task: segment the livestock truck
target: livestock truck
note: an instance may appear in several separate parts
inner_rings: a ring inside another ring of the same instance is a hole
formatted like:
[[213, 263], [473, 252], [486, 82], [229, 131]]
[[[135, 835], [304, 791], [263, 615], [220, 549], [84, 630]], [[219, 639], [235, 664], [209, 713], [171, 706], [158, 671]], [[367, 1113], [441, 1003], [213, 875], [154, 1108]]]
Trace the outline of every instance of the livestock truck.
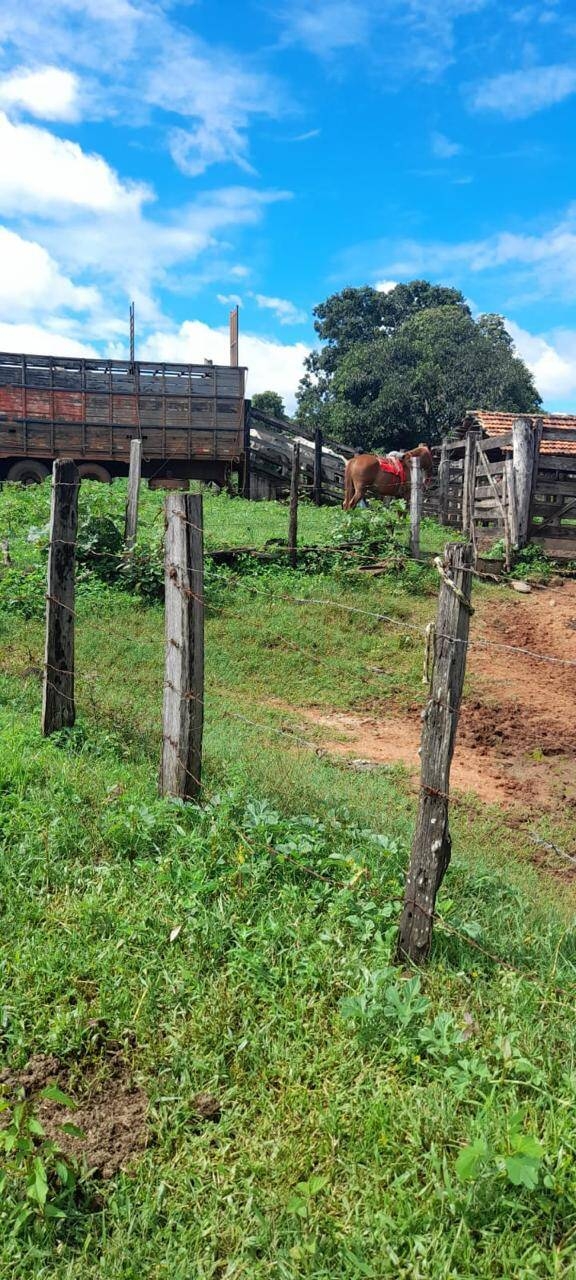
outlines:
[[245, 444], [245, 369], [239, 367], [153, 362], [0, 354], [0, 479], [28, 483], [41, 482], [49, 473], [55, 458], [65, 456], [75, 459], [82, 477], [105, 481], [128, 474], [131, 439], [138, 438], [142, 443], [142, 474], [153, 485], [178, 486], [191, 477], [223, 484], [243, 460]]

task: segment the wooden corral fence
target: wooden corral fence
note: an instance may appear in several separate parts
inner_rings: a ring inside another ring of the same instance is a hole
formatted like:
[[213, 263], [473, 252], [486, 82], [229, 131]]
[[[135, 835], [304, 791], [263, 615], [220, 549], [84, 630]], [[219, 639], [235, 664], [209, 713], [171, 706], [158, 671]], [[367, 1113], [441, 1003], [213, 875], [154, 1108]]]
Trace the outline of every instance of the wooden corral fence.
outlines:
[[497, 435], [485, 437], [472, 426], [464, 439], [446, 442], [436, 452], [437, 472], [424, 497], [424, 514], [432, 515], [443, 524], [474, 535], [478, 543], [508, 538], [512, 546], [521, 547], [529, 540], [540, 543], [546, 553], [556, 558], [576, 558], [576, 426], [546, 426], [546, 418], [517, 417], [501, 414], [499, 419], [509, 419], [510, 429]]
[[249, 484], [244, 486], [244, 495], [256, 500], [271, 499], [288, 496], [291, 484], [293, 448], [296, 441], [300, 445], [299, 491], [313, 498], [317, 505], [341, 504], [344, 491], [344, 470], [346, 458], [353, 455], [354, 450], [340, 443], [324, 437], [318, 428], [312, 437], [288, 422], [274, 418], [251, 407], [248, 414], [249, 444], [245, 452]]

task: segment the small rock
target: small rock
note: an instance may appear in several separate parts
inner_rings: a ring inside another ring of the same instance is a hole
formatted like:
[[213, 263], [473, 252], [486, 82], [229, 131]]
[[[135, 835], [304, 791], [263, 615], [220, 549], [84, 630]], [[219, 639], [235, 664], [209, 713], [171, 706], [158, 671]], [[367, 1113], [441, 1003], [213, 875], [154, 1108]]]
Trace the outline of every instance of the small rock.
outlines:
[[512, 581], [511, 585], [514, 590], [520, 593], [525, 594], [531, 593], [531, 588], [527, 582], [521, 581]]

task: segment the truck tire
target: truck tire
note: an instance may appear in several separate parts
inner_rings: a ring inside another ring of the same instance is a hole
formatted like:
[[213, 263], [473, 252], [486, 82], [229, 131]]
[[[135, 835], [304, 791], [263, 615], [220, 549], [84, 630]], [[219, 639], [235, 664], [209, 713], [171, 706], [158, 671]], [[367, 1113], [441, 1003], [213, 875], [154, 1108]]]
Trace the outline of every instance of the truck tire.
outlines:
[[41, 483], [48, 477], [49, 473], [48, 467], [38, 460], [30, 459], [23, 459], [11, 465], [8, 471], [7, 476], [7, 481], [16, 482], [26, 485]]
[[103, 482], [104, 483], [111, 483], [112, 478], [110, 472], [104, 467], [99, 464], [87, 462], [78, 464], [78, 470], [80, 479], [85, 479]]

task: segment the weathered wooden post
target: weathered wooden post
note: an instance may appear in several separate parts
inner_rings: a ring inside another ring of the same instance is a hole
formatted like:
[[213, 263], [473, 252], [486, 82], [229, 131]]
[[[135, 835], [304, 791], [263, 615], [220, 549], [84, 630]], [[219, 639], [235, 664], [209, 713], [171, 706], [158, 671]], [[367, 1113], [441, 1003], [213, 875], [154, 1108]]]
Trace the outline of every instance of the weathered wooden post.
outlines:
[[516, 492], [514, 465], [512, 458], [505, 460], [504, 467], [504, 473], [506, 488], [506, 509], [511, 546], [514, 550], [518, 548], [518, 518]]
[[238, 367], [239, 359], [239, 309], [237, 304], [229, 314], [229, 332], [230, 354], [230, 367]]
[[125, 524], [124, 546], [126, 551], [132, 551], [136, 542], [138, 515], [138, 505], [141, 471], [141, 462], [142, 446], [140, 438], [131, 440]]
[[175, 796], [187, 800], [197, 797], [201, 786], [204, 686], [204, 594], [203, 571], [203, 508], [201, 495], [172, 492], [166, 498], [165, 579], [165, 672], [163, 710], [163, 738], [160, 783], [161, 794]]
[[289, 560], [291, 567], [295, 568], [297, 561], [297, 536], [298, 514], [298, 490], [300, 466], [300, 443], [296, 440], [293, 445], [290, 493], [289, 522], [288, 542], [289, 550]]
[[435, 651], [429, 698], [424, 715], [421, 746], [421, 780], [418, 812], [397, 943], [397, 959], [422, 964], [430, 951], [436, 897], [451, 857], [448, 807], [450, 769], [454, 748], [465, 670], [470, 617], [473, 547], [469, 544], [447, 544], [441, 566], [442, 580], [439, 596], [435, 634]]
[[463, 475], [462, 506], [462, 530], [468, 537], [473, 538], [474, 524], [474, 515], [477, 459], [476, 454], [479, 436], [476, 431], [470, 430], [466, 436]]
[[249, 500], [251, 496], [251, 437], [250, 433], [251, 427], [251, 402], [245, 399], [244, 406], [243, 443], [244, 467], [242, 489], [242, 495], [245, 499]]
[[323, 438], [321, 429], [316, 427], [314, 435], [314, 462], [313, 485], [313, 500], [316, 505], [320, 506], [322, 502], [322, 460]]
[[501, 496], [503, 516], [503, 533], [505, 550], [504, 563], [507, 573], [511, 570], [513, 562], [513, 551], [510, 527], [510, 522], [508, 504], [508, 482], [507, 473], [504, 465], [502, 476]]
[[75, 719], [74, 682], [75, 566], [79, 477], [78, 469], [72, 459], [58, 459], [53, 464], [47, 589], [45, 651], [41, 727], [43, 735], [47, 736], [60, 728], [73, 726]]
[[418, 560], [420, 552], [420, 528], [422, 504], [422, 477], [420, 459], [414, 456], [410, 460], [410, 555]]
[[450, 522], [448, 518], [449, 496], [450, 466], [450, 457], [448, 443], [445, 439], [441, 447], [441, 451], [438, 475], [439, 511], [439, 520], [442, 525], [446, 525]]
[[512, 430], [513, 440], [513, 465], [517, 511], [518, 533], [518, 548], [524, 547], [528, 541], [535, 465], [535, 446], [534, 431], [530, 419], [520, 417], [514, 422]]

